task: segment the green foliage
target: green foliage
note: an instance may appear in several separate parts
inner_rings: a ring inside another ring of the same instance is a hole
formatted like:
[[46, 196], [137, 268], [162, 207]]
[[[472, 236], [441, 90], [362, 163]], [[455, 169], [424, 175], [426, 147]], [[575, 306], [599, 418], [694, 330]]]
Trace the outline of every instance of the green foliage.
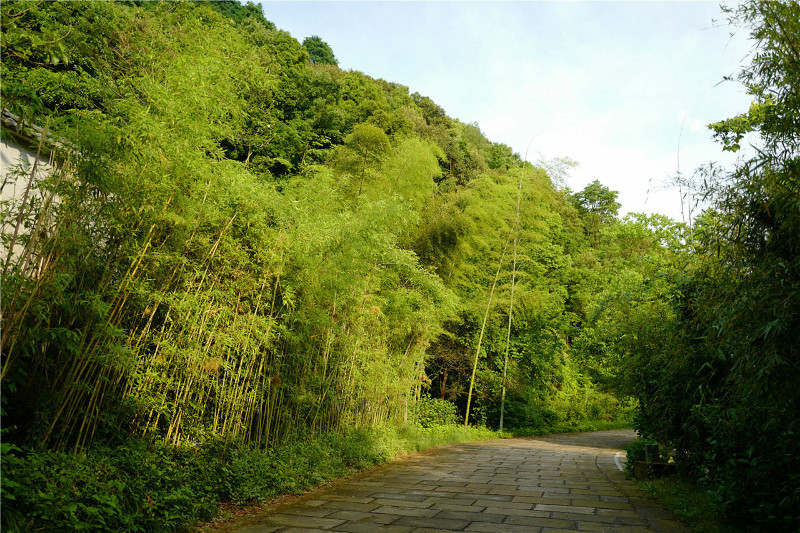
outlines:
[[275, 30], [275, 25], [264, 17], [262, 4], [256, 4], [250, 1], [243, 5], [239, 2], [234, 0], [195, 0], [195, 3], [209, 7], [240, 24], [250, 18], [269, 30]]
[[528, 427], [522, 427], [516, 428], [511, 431], [512, 435], [516, 437], [537, 436], [564, 433], [574, 433], [628, 429], [632, 428], [632, 421], [623, 419], [614, 421], [592, 420], [576, 421], [565, 423], [556, 423], [550, 426]]
[[452, 403], [442, 399], [423, 396], [416, 402], [413, 415], [414, 422], [425, 428], [433, 427], [443, 425], [456, 425], [458, 419], [456, 406]]
[[799, 412], [796, 399], [800, 376], [797, 370], [800, 290], [800, 177], [796, 147], [800, 77], [797, 60], [800, 12], [796, 3], [751, 0], [732, 10], [733, 22], [749, 28], [758, 48], [739, 78], [755, 100], [747, 114], [711, 125], [725, 150], [737, 151], [746, 134], [758, 134], [759, 149], [728, 173], [712, 166], [701, 170], [702, 190], [711, 207], [699, 217], [690, 243], [696, 254], [684, 276], [675, 276], [673, 297], [640, 321], [644, 328], [627, 330], [635, 342], [629, 343], [629, 390], [639, 397], [638, 429], [676, 447], [679, 466], [689, 478], [702, 482], [729, 519], [737, 521], [746, 530], [797, 530], [800, 501], [800, 471], [793, 459], [800, 451], [797, 437]]
[[644, 489], [648, 497], [654, 499], [680, 521], [688, 525], [697, 533], [740, 533], [747, 530], [740, 525], [726, 519], [722, 509], [714, 497], [704, 485], [698, 484], [689, 479], [674, 476], [666, 478], [640, 482], [640, 486]]
[[586, 233], [592, 238], [596, 248], [599, 244], [600, 225], [610, 223], [617, 215], [620, 205], [616, 200], [619, 192], [613, 191], [602, 185], [600, 181], [596, 180], [589, 184], [581, 191], [570, 195], [570, 200], [582, 216]]
[[156, 446], [151, 448], [140, 441], [132, 440], [112, 449], [97, 448], [85, 454], [73, 455], [54, 451], [14, 450], [3, 454], [3, 529], [10, 531], [57, 530], [84, 531], [124, 530], [129, 531], [173, 531], [192, 522], [210, 517], [216, 510], [216, 494], [212, 487], [213, 475], [192, 452]]
[[332, 166], [344, 174], [346, 182], [345, 188], [350, 196], [356, 197], [361, 195], [366, 185], [378, 179], [381, 163], [393, 152], [388, 136], [379, 128], [371, 124], [357, 124], [345, 139], [344, 145], [334, 152]]
[[663, 462], [669, 462], [670, 458], [669, 452], [663, 446], [659, 446], [657, 457], [647, 457], [646, 445], [659, 445], [654, 439], [640, 435], [632, 442], [625, 447], [627, 461], [624, 468], [624, 472], [627, 478], [631, 479], [635, 477], [635, 463], [638, 461]]
[[592, 213], [598, 215], [603, 222], [609, 222], [612, 218], [616, 217], [620, 205], [616, 200], [619, 192], [613, 191], [602, 185], [598, 180], [594, 180], [581, 191], [572, 195], [572, 200], [581, 213]]
[[304, 39], [302, 45], [309, 53], [311, 63], [332, 65], [336, 66], [338, 63], [332, 50], [329, 45], [318, 36], [314, 35]]

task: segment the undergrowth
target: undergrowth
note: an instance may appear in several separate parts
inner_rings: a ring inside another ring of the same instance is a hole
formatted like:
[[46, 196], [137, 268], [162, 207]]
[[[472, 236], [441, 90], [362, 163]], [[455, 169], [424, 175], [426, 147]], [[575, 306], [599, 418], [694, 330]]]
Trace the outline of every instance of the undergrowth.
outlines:
[[167, 446], [131, 439], [116, 447], [94, 447], [77, 455], [57, 451], [24, 449], [4, 444], [2, 458], [2, 530], [8, 532], [47, 531], [109, 531], [152, 532], [181, 530], [215, 515], [221, 502], [244, 503], [268, 501], [279, 495], [301, 492], [325, 482], [392, 459], [401, 455], [444, 444], [495, 438], [501, 435], [486, 428], [466, 428], [453, 425], [425, 427], [411, 425], [403, 427], [383, 427], [347, 430], [321, 435], [298, 435], [290, 441], [269, 450], [253, 449], [238, 442], [215, 440], [191, 448]]
[[564, 422], [546, 426], [517, 428], [512, 430], [512, 434], [516, 437], [545, 435], [559, 433], [572, 433], [613, 430], [622, 429], [633, 429], [632, 421], [623, 419], [624, 420], [588, 420]]
[[715, 497], [702, 486], [689, 480], [676, 476], [639, 482], [639, 486], [644, 490], [649, 498], [656, 500], [677, 519], [686, 524], [696, 533], [742, 533], [746, 530], [733, 524], [725, 519], [723, 511]]

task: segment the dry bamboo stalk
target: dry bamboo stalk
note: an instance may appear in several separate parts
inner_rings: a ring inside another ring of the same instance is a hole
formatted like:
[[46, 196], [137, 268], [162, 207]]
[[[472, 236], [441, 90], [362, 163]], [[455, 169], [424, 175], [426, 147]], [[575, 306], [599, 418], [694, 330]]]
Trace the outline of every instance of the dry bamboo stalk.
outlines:
[[[255, 404], [255, 398], [251, 401], [247, 402], [244, 415], [244, 425], [249, 428], [250, 423]], [[259, 290], [253, 315], [257, 316], [261, 303], [261, 299], [268, 280], [267, 276], [265, 276], [260, 290]], [[259, 362], [259, 374], [263, 365], [263, 357], [258, 357], [254, 354], [251, 365], [248, 368], [248, 378], [247, 383], [249, 384], [251, 374], [255, 366], [256, 358]], [[250, 319], [248, 331], [248, 340], [251, 336], [254, 328], [253, 321]], [[271, 321], [269, 322], [267, 338], [271, 327]], [[253, 383], [253, 387], [257, 387], [255, 380]]]
[[[69, 387], [67, 394], [51, 423], [49, 428], [42, 439], [42, 443], [46, 443], [68, 405], [72, 404], [67, 411], [66, 421], [69, 422], [78, 406], [79, 398], [74, 387], [70, 387], [70, 384], [78, 382], [91, 365], [89, 362], [99, 347], [100, 340], [94, 333], [83, 351], [82, 356], [75, 359], [73, 364], [62, 381], [64, 387]], [[145, 245], [136, 262], [125, 274], [116, 297], [114, 306], [106, 322], [105, 327], [111, 324], [115, 314], [121, 307], [117, 307], [119, 295], [123, 292], [130, 279], [134, 275], [143, 258], [152, 238], [153, 225], [147, 237]], [[91, 322], [84, 327], [84, 332], [81, 343], [82, 347], [90, 328]]]
[[[53, 192], [49, 192], [36, 218], [36, 222], [34, 227], [30, 234], [30, 239], [27, 243], [20, 258], [18, 271], [23, 274], [28, 271], [33, 250], [36, 242], [43, 231], [42, 227], [47, 214], [51, 207], [54, 196]], [[51, 155], [48, 165], [54, 167], [54, 154]], [[59, 177], [62, 175], [58, 172], [54, 174]]]

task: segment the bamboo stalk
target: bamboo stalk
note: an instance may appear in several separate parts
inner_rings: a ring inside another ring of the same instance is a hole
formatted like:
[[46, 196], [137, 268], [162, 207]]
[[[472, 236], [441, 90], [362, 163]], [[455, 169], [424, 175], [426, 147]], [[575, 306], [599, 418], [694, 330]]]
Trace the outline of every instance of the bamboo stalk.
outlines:
[[527, 158], [527, 149], [521, 171], [516, 206], [516, 212], [514, 228], [514, 237], [513, 258], [512, 275], [510, 293], [510, 301], [509, 305], [507, 335], [504, 357], [500, 416], [499, 427], [499, 431], [503, 431], [504, 421], [504, 411], [506, 392], [506, 385], [508, 361], [512, 323], [517, 264], [517, 255], [519, 232], [521, 196]]
[[503, 261], [508, 245], [507, 241], [498, 264], [498, 267], [493, 281], [491, 287], [486, 309], [484, 315], [474, 359], [469, 388], [467, 404], [465, 414], [464, 425], [465, 429], [468, 425], [468, 420], [470, 412], [471, 400], [474, 383], [483, 336], [490, 309], [494, 291], [496, 286], [502, 266]]

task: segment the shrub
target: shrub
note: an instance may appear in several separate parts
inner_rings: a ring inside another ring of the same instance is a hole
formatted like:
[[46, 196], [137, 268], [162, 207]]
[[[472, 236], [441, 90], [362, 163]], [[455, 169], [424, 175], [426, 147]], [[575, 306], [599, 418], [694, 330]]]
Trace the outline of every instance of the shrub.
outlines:
[[216, 510], [217, 497], [214, 486], [202, 474], [205, 470], [194, 454], [129, 439], [117, 448], [98, 448], [78, 455], [46, 450], [23, 450], [6, 444], [2, 458], [3, 484], [2, 523], [4, 531], [107, 531], [112, 530], [137, 532], [173, 531], [188, 523], [210, 517]]
[[413, 417], [416, 423], [425, 428], [441, 425], [453, 425], [457, 424], [457, 409], [454, 404], [445, 400], [426, 396], [422, 396], [418, 401], [415, 407]]

